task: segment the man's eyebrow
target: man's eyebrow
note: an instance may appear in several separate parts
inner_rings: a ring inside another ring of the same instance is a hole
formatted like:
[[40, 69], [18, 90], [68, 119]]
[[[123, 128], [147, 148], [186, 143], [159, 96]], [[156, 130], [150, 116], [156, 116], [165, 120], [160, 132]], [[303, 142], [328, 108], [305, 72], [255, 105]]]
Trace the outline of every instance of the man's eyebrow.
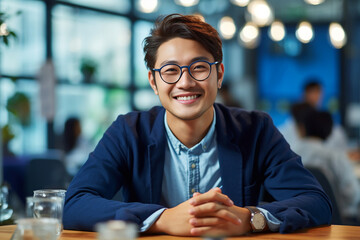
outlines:
[[178, 62], [174, 60], [167, 60], [163, 61], [160, 65], [161, 66], [163, 66], [167, 64], [178, 64]]
[[209, 58], [204, 56], [201, 56], [199, 57], [194, 58], [190, 61], [192, 62], [202, 60], [210, 61], [210, 59]]
[[[203, 56], [198, 56], [200, 57], [196, 57], [192, 59], [191, 58], [191, 63], [196, 61], [203, 60], [209, 61], [211, 60], [207, 57]], [[174, 60], [167, 60], [163, 61], [160, 65], [161, 66], [163, 66], [167, 64], [175, 64], [179, 65], [178, 61]]]

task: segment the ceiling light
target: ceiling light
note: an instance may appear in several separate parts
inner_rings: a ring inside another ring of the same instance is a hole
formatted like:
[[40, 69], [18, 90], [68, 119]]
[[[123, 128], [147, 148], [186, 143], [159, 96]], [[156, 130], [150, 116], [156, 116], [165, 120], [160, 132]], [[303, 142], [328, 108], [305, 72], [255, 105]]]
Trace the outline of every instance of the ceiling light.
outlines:
[[268, 25], [273, 21], [274, 17], [273, 11], [265, 0], [254, 0], [249, 3], [249, 4], [247, 8], [248, 12], [250, 13], [252, 22], [253, 22], [259, 26], [263, 26]]
[[151, 13], [155, 11], [157, 9], [158, 5], [158, 0], [138, 0], [137, 5], [139, 11], [146, 13]]
[[329, 29], [329, 33], [331, 44], [336, 48], [342, 48], [346, 43], [347, 39], [346, 34], [342, 26], [338, 23], [333, 22], [333, 23], [330, 24]]
[[247, 6], [249, 2], [249, 0], [231, 0], [231, 4], [232, 3], [238, 6], [243, 7]]
[[313, 5], [318, 5], [324, 2], [326, 0], [303, 0], [307, 3]]
[[239, 34], [239, 39], [240, 37], [241, 42], [245, 47], [250, 48], [254, 48], [257, 46], [259, 39], [260, 33], [259, 29], [256, 24], [252, 23], [253, 22], [249, 22], [245, 24], [245, 25], [242, 29]]
[[296, 36], [299, 41], [303, 43], [308, 43], [312, 40], [314, 35], [312, 26], [309, 22], [305, 21], [304, 21], [300, 23], [296, 31]]
[[274, 21], [271, 25], [269, 29], [269, 37], [274, 41], [280, 41], [284, 38], [286, 33], [285, 28], [283, 23], [279, 21]]
[[199, 2], [199, 0], [175, 0], [175, 3], [182, 6], [187, 7], [189, 7], [197, 5]]
[[236, 31], [236, 27], [234, 21], [231, 17], [225, 16], [220, 21], [219, 26], [220, 32], [224, 39], [231, 39], [234, 35]]

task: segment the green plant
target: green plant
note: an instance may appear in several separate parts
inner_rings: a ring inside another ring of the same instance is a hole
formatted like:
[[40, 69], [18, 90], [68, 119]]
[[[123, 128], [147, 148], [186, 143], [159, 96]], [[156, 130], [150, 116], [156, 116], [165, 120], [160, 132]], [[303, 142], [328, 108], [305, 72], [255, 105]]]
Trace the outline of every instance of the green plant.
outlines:
[[[31, 106], [29, 98], [23, 93], [15, 92], [8, 100], [6, 104], [6, 108], [9, 114], [8, 123], [0, 128], [0, 138], [1, 138], [3, 154], [6, 155], [10, 155], [12, 154], [9, 148], [9, 142], [16, 137], [12, 129], [12, 124], [20, 124], [23, 126], [28, 126], [30, 122], [30, 111]], [[10, 15], [6, 13], [0, 11], [0, 47], [2, 43], [6, 46], [9, 46], [11, 38], [16, 40], [17, 36], [16, 33], [8, 28], [6, 22], [10, 17]], [[12, 80], [16, 85], [16, 78], [12, 78]], [[21, 12], [19, 11], [14, 14], [18, 16]], [[2, 180], [0, 179], [0, 185]]]
[[96, 61], [90, 58], [83, 58], [81, 61], [80, 70], [82, 73], [84, 78], [84, 82], [91, 82], [92, 80], [93, 75], [95, 74], [97, 69], [97, 65]]
[[[17, 38], [17, 37], [16, 33], [7, 27], [6, 20], [11, 16], [3, 12], [0, 12], [0, 38], [5, 45], [8, 46], [9, 44], [9, 39], [12, 38]], [[19, 11], [15, 13], [18, 15], [22, 12]]]

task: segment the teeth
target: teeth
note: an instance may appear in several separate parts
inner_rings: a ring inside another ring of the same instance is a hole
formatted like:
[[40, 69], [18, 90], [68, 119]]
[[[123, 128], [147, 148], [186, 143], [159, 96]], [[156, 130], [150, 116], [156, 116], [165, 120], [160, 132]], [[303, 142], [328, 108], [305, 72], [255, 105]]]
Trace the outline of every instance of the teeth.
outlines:
[[178, 100], [184, 100], [182, 101], [191, 100], [197, 98], [197, 95], [193, 95], [191, 96], [187, 96], [177, 97]]

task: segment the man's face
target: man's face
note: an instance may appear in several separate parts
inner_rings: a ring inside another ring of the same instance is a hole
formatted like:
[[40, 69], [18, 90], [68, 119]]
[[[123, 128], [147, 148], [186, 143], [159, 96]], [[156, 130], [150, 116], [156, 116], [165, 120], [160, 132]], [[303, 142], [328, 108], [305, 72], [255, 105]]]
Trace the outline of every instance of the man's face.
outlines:
[[308, 90], [305, 94], [305, 101], [312, 105], [313, 106], [317, 108], [321, 104], [322, 98], [322, 90], [319, 86], [319, 88], [315, 88]]
[[[211, 74], [205, 81], [197, 81], [190, 76], [188, 70], [183, 67], [183, 73], [179, 81], [173, 84], [165, 83], [160, 77], [159, 72], [155, 72], [155, 80], [151, 71], [149, 71], [148, 76], [150, 84], [154, 91], [158, 96], [163, 106], [166, 110], [168, 115], [168, 119], [195, 120], [204, 117], [212, 117], [212, 106], [216, 98], [218, 88], [221, 86], [224, 70], [223, 64], [220, 64], [218, 74], [216, 70], [216, 65], [211, 65]], [[180, 38], [174, 38], [160, 45], [157, 52], [157, 57], [154, 68], [157, 69], [168, 63], [175, 63], [181, 66], [188, 65], [199, 59], [205, 60], [212, 63], [214, 59], [212, 55], [204, 49], [202, 45], [196, 41]]]

